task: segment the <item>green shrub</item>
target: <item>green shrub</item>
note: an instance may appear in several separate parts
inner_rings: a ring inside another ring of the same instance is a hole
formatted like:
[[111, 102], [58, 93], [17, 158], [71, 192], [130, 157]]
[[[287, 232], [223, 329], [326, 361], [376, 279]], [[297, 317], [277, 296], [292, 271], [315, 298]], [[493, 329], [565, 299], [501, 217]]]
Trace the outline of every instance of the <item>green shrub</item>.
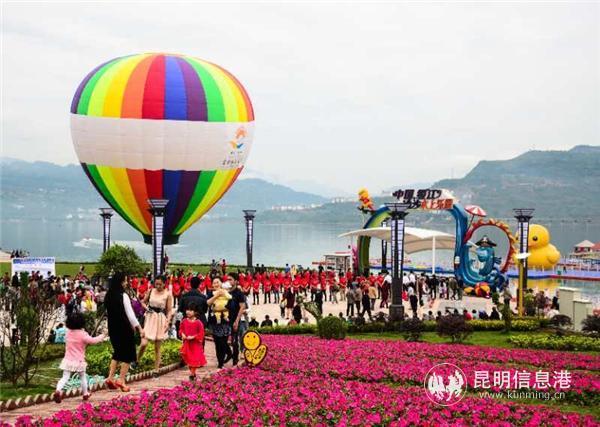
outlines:
[[352, 324], [348, 325], [348, 333], [379, 333], [397, 331], [399, 324], [395, 324], [390, 322], [385, 323], [383, 322], [370, 322], [372, 323], [356, 324]]
[[583, 325], [582, 330], [585, 332], [587, 332], [597, 336], [600, 335], [600, 316], [598, 315], [589, 315], [583, 320], [582, 325]]
[[600, 351], [600, 340], [596, 338], [575, 335], [567, 336], [545, 335], [547, 336], [531, 335], [517, 335], [509, 338], [509, 341], [514, 345], [521, 348], [559, 350], [582, 351]]
[[437, 323], [437, 332], [439, 336], [445, 337], [449, 337], [453, 343], [458, 343], [462, 342], [471, 334], [473, 329], [469, 322], [461, 315], [452, 315], [441, 316]]
[[512, 321], [512, 330], [517, 331], [533, 331], [538, 330], [542, 327], [541, 326], [539, 321], [533, 320], [516, 319]]
[[317, 325], [318, 331], [318, 335], [320, 338], [331, 339], [344, 339], [346, 335], [348, 327], [345, 321], [344, 321], [338, 317], [331, 316], [320, 319]]
[[[88, 347], [86, 356], [86, 360], [88, 364], [87, 371], [88, 375], [99, 375], [106, 376], [108, 372], [108, 368], [112, 357], [112, 346], [106, 342], [104, 343]], [[179, 351], [181, 346], [181, 342], [174, 340], [166, 340], [161, 344], [162, 361], [161, 365], [165, 366], [170, 364], [179, 362], [181, 360]], [[149, 344], [149, 347], [138, 364], [137, 368], [131, 372], [142, 372], [154, 369], [154, 357], [153, 344]]]
[[[354, 323], [348, 324], [347, 332], [351, 334], [361, 334], [393, 332], [402, 332], [401, 327], [402, 322], [376, 322], [378, 321], [361, 324]], [[281, 326], [254, 328], [253, 329], [262, 334], [288, 335], [317, 334], [317, 326], [314, 324], [300, 324], [302, 325]], [[513, 329], [517, 331], [534, 331], [546, 326], [548, 323], [547, 319], [540, 319], [532, 317], [525, 317], [513, 321]], [[469, 322], [473, 331], [500, 331], [504, 329], [505, 325], [502, 320], [473, 320]], [[423, 332], [435, 332], [438, 324], [434, 321], [422, 321]]]
[[568, 315], [557, 314], [550, 319], [549, 324], [554, 330], [557, 336], [563, 336], [566, 328], [572, 325], [571, 319]]
[[269, 327], [251, 328], [261, 334], [288, 335], [297, 335], [308, 334], [313, 335], [317, 333], [317, 326], [314, 324], [308, 324], [303, 324], [297, 325], [279, 326]]
[[36, 352], [36, 356], [38, 357], [40, 362], [45, 361], [61, 358], [62, 359], [65, 353], [65, 344], [49, 344], [41, 351]]
[[425, 329], [424, 322], [417, 318], [410, 318], [405, 320], [400, 323], [400, 331], [405, 339], [405, 340], [410, 341], [419, 341]]

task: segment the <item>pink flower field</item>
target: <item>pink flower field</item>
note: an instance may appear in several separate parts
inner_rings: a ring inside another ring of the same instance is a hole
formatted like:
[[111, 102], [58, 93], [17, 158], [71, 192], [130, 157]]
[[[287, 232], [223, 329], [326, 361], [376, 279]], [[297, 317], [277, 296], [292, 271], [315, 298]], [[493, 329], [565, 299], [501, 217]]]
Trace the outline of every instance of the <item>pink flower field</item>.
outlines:
[[523, 426], [595, 426], [600, 424], [594, 417], [561, 411], [559, 406], [546, 406], [479, 397], [472, 391], [457, 404], [449, 407], [437, 406], [429, 400], [422, 385], [426, 372], [434, 365], [441, 362], [454, 363], [462, 369], [472, 384], [471, 372], [480, 369], [531, 371], [573, 369], [571, 387], [564, 392], [576, 402], [590, 406], [598, 403], [598, 356], [521, 350], [517, 351], [468, 346], [415, 343], [396, 341], [329, 341], [311, 337], [268, 336], [263, 338], [269, 348], [269, 354], [261, 366], [254, 368], [226, 369], [199, 383], [184, 383], [180, 386], [134, 397], [125, 397], [98, 405], [84, 404], [74, 411], [61, 411], [49, 419], [39, 420], [23, 417], [16, 424], [22, 426], [109, 425], [120, 426], [171, 425], [310, 426], [340, 425], [441, 426], [452, 425]]
[[[564, 389], [555, 386], [554, 381], [549, 382], [548, 389], [565, 392], [570, 401], [579, 401], [583, 404], [600, 404], [600, 357], [573, 353], [532, 350], [515, 350], [476, 346], [415, 343], [400, 341], [363, 341], [347, 340], [334, 342], [307, 337], [297, 337], [291, 340], [285, 337], [271, 336], [267, 341], [271, 351], [280, 357], [269, 357], [264, 363], [261, 369], [282, 372], [302, 373], [310, 375], [323, 375], [350, 380], [403, 383], [415, 385], [422, 384], [426, 374], [432, 366], [445, 362], [453, 363], [463, 370], [469, 381], [469, 386], [474, 387], [475, 371], [493, 372], [509, 371], [512, 378], [517, 373], [530, 373], [530, 388], [534, 389], [535, 373], [542, 370], [553, 374], [560, 371], [568, 370], [570, 377], [569, 387]], [[502, 388], [492, 386], [488, 390], [497, 391]]]

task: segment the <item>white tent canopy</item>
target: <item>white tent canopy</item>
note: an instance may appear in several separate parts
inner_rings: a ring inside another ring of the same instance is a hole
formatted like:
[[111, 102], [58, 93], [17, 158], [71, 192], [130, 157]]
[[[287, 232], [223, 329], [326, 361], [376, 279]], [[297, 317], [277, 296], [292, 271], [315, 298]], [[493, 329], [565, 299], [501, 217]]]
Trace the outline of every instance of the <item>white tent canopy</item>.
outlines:
[[[453, 250], [455, 245], [455, 237], [450, 234], [438, 231], [419, 228], [405, 227], [404, 251], [408, 254], [427, 250], [438, 249], [446, 249]], [[342, 234], [338, 237], [357, 237], [361, 236], [378, 238], [378, 239], [390, 241], [391, 237], [391, 229], [388, 227], [375, 227], [377, 228], [362, 229], [356, 230]]]
[[[454, 250], [455, 246], [455, 236], [450, 234], [434, 230], [410, 227], [405, 227], [404, 244], [404, 253], [410, 254], [422, 251], [432, 250], [432, 271], [434, 271], [436, 260], [435, 254], [436, 250], [441, 249]], [[390, 241], [391, 239], [391, 227], [376, 227], [374, 228], [354, 230], [340, 235], [337, 237], [370, 237]]]

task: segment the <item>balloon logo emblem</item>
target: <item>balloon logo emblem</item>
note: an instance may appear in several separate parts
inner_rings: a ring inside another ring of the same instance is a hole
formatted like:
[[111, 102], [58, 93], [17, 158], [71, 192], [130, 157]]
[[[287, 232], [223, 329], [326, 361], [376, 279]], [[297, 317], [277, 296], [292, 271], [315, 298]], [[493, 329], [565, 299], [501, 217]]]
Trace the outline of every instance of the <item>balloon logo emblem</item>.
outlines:
[[150, 243], [152, 220], [147, 203], [148, 199], [169, 199], [165, 215], [164, 244], [176, 244], [181, 235], [212, 208], [230, 188], [242, 171], [252, 144], [254, 129], [254, 113], [250, 99], [244, 87], [230, 72], [215, 64], [191, 56], [159, 53], [147, 53], [125, 56], [110, 60], [93, 69], [83, 80], [76, 91], [71, 104], [71, 133], [75, 150], [84, 171], [98, 192], [121, 217], [144, 236], [145, 242]]

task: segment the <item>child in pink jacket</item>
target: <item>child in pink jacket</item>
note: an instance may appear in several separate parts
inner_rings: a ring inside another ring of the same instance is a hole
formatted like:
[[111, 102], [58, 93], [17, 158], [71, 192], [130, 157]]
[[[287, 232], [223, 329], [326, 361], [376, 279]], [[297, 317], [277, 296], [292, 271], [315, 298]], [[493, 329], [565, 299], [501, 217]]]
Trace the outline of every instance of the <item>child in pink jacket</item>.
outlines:
[[56, 389], [53, 396], [56, 403], [60, 403], [63, 396], [62, 390], [67, 383], [73, 373], [78, 373], [80, 377], [83, 396], [83, 400], [88, 400], [91, 394], [88, 392], [87, 383], [85, 353], [87, 345], [96, 344], [104, 340], [105, 336], [102, 334], [96, 337], [91, 337], [84, 329], [85, 320], [83, 315], [79, 312], [74, 312], [67, 318], [66, 325], [67, 326], [65, 356], [59, 366], [63, 371], [63, 375], [57, 384]]

